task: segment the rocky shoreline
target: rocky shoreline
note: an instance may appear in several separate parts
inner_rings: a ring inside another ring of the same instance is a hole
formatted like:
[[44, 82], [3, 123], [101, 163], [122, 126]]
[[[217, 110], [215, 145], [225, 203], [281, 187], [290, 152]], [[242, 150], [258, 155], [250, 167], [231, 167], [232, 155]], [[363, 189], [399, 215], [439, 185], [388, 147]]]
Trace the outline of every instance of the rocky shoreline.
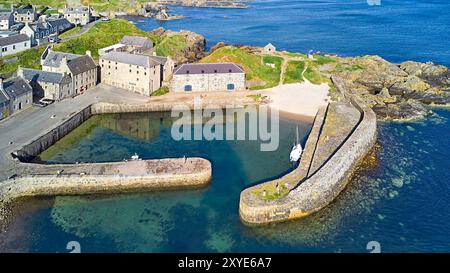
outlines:
[[364, 69], [356, 71], [345, 71], [337, 73], [340, 76], [345, 79], [347, 85], [353, 94], [357, 95], [360, 99], [374, 110], [379, 119], [404, 121], [420, 119], [425, 117], [432, 113], [429, 106], [446, 106], [450, 105], [450, 71], [447, 67], [429, 62], [427, 63], [422, 63], [411, 61], [407, 61], [400, 64], [393, 64], [385, 60], [378, 56], [363, 56], [352, 60]]

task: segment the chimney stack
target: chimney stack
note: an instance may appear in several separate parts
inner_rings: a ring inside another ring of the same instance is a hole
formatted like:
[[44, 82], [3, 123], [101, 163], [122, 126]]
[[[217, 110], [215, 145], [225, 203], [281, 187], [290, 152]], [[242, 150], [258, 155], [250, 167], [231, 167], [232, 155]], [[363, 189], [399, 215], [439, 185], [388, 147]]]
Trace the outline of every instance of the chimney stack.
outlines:
[[4, 90], [3, 82], [3, 78], [0, 77], [0, 90]]
[[61, 61], [61, 64], [67, 66], [67, 65], [68, 61], [67, 63], [67, 58], [68, 57], [64, 56]]
[[24, 78], [24, 75], [22, 67], [19, 65], [17, 71], [17, 76], [20, 77]]
[[87, 55], [90, 57], [92, 57], [91, 51], [89, 50], [87, 50], [86, 52], [86, 56]]

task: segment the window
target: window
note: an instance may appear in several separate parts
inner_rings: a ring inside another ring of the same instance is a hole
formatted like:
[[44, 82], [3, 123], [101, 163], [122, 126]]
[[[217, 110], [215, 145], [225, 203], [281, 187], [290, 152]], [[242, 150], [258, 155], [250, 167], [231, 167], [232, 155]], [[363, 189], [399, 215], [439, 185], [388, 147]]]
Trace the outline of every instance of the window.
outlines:
[[214, 70], [214, 73], [217, 73], [217, 70]]
[[27, 43], [25, 41], [24, 46], [27, 47]]
[[129, 72], [132, 73], [132, 70], [130, 68]]
[[230, 83], [231, 84], [227, 84], [227, 90], [230, 91], [234, 90], [235, 89], [235, 85]]
[[144, 75], [147, 75], [147, 72], [144, 72]]
[[14, 46], [13, 44], [13, 50], [17, 49], [16, 48], [15, 44]]
[[185, 91], [192, 91], [192, 86], [190, 85], [185, 85], [184, 90]]

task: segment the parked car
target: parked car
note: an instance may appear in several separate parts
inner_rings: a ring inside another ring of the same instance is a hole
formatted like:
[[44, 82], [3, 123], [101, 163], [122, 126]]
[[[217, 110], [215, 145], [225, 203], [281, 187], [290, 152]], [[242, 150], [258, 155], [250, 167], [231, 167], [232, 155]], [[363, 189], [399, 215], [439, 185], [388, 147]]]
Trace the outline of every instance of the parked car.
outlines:
[[56, 35], [51, 35], [53, 36], [49, 36], [49, 42], [52, 43], [58, 43], [62, 40]]
[[55, 100], [44, 98], [40, 100], [39, 99], [39, 104], [43, 106], [44, 107], [49, 105], [55, 102], [53, 101]]

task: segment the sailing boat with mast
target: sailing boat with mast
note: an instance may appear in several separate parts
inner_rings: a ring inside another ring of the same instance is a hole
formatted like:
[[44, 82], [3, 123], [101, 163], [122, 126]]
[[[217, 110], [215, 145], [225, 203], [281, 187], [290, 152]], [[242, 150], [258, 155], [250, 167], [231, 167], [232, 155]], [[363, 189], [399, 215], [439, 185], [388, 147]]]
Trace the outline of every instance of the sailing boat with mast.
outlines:
[[299, 138], [298, 127], [297, 125], [296, 132], [296, 141], [295, 141], [292, 149], [290, 155], [290, 161], [293, 162], [298, 162], [301, 157], [303, 150], [303, 149], [300, 143]]

